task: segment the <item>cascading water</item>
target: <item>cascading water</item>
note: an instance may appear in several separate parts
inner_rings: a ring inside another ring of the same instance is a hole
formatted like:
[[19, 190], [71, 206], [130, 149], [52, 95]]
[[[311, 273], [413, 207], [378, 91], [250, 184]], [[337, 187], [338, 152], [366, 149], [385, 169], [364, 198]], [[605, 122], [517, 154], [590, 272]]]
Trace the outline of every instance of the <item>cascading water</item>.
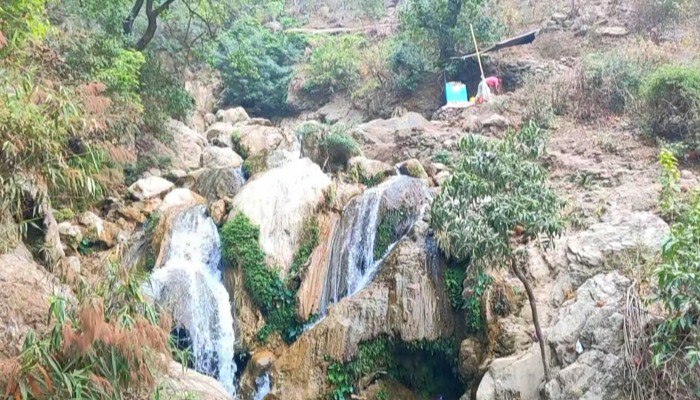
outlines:
[[264, 372], [263, 374], [256, 378], [255, 382], [256, 384], [256, 389], [255, 394], [253, 400], [264, 400], [267, 395], [269, 394], [271, 387], [270, 377], [268, 372]]
[[187, 340], [190, 345], [194, 368], [201, 373], [216, 377], [230, 394], [235, 392], [234, 331], [229, 296], [223, 284], [220, 268], [221, 256], [221, 246], [217, 227], [211, 219], [205, 206], [198, 205], [182, 211], [173, 221], [164, 259], [163, 266], [153, 272], [145, 290], [157, 303], [172, 314], [178, 330], [187, 332]]
[[[378, 186], [367, 190], [360, 196], [350, 201], [343, 211], [342, 217], [331, 243], [328, 274], [319, 308], [321, 315], [325, 315], [329, 305], [338, 302], [341, 298], [355, 294], [367, 285], [374, 278], [384, 258], [391, 250], [396, 243], [411, 227], [422, 214], [424, 207], [430, 196], [423, 182], [419, 180], [402, 176], [395, 176]], [[382, 210], [392, 207], [403, 207], [405, 212], [394, 228], [397, 240], [386, 248], [381, 256], [376, 260], [375, 248]]]

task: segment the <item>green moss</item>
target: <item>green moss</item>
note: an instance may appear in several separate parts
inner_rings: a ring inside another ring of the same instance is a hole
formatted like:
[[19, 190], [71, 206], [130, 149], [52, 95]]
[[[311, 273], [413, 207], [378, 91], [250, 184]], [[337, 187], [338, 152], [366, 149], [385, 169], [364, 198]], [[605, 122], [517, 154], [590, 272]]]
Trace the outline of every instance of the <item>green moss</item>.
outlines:
[[242, 145], [241, 140], [241, 133], [237, 130], [232, 133], [231, 137], [232, 141], [232, 149], [245, 160], [249, 157], [249, 152], [247, 148]]
[[75, 216], [75, 213], [69, 208], [62, 208], [54, 212], [53, 215], [57, 222], [59, 223], [72, 220]]
[[375, 239], [374, 252], [375, 260], [381, 259], [386, 253], [390, 245], [400, 238], [397, 228], [407, 215], [407, 211], [403, 209], [397, 209], [385, 212], [380, 218]]
[[255, 225], [243, 214], [239, 213], [222, 228], [221, 234], [224, 258], [232, 267], [243, 268], [244, 286], [255, 304], [265, 316], [267, 324], [258, 334], [259, 340], [265, 341], [271, 332], [280, 332], [285, 340], [290, 342], [296, 339], [301, 332], [303, 324], [297, 320], [296, 311], [296, 297], [294, 291], [288, 287], [280, 277], [279, 271], [268, 267], [265, 262], [265, 254], [259, 243], [259, 228]]
[[245, 175], [249, 177], [261, 172], [265, 171], [267, 168], [267, 151], [265, 151], [250, 157], [246, 158], [242, 166], [242, 170]]
[[458, 350], [456, 342], [451, 339], [440, 339], [433, 341], [423, 340], [406, 342], [384, 336], [370, 341], [361, 343], [356, 357], [349, 362], [343, 363], [335, 361], [330, 363], [327, 372], [327, 377], [333, 389], [329, 397], [335, 400], [346, 399], [352, 394], [356, 394], [356, 385], [362, 378], [384, 374], [411, 389], [422, 398], [435, 398], [438, 394], [450, 398], [458, 398], [465, 390], [456, 373]]
[[349, 127], [342, 124], [337, 124], [332, 126], [330, 131], [327, 135], [323, 137], [319, 144], [319, 147], [330, 166], [340, 166], [345, 167], [351, 158], [361, 154], [360, 146], [352, 137], [347, 134]]
[[299, 279], [305, 272], [303, 269], [308, 263], [314, 249], [317, 247], [319, 238], [319, 228], [317, 216], [313, 216], [305, 221], [303, 229], [301, 243], [296, 253], [288, 275], [288, 281], [290, 282]]

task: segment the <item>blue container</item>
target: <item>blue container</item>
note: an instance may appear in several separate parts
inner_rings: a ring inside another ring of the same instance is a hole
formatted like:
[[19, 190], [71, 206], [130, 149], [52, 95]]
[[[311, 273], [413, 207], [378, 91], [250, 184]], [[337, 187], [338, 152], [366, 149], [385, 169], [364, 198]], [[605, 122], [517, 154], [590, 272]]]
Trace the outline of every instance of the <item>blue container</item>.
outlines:
[[469, 100], [466, 86], [460, 82], [447, 82], [445, 88], [446, 98], [447, 104], [463, 103], [467, 103]]

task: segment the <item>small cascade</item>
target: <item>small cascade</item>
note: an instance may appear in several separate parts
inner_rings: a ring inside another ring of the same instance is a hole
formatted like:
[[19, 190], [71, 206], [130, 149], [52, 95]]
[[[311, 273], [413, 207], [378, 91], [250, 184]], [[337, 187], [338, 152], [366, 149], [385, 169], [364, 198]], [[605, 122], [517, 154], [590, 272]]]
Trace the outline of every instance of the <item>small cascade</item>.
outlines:
[[256, 387], [255, 394], [253, 400], [264, 400], [267, 395], [269, 394], [271, 387], [270, 377], [268, 372], [264, 372], [264, 373], [255, 379]]
[[223, 284], [220, 268], [221, 256], [221, 246], [217, 227], [211, 219], [205, 206], [198, 205], [181, 212], [173, 221], [163, 266], [153, 272], [144, 290], [160, 305], [172, 314], [178, 332], [186, 332], [186, 341], [190, 346], [193, 368], [199, 372], [216, 377], [230, 393], [235, 393], [234, 331], [229, 296]]
[[[341, 298], [355, 294], [366, 286], [374, 278], [383, 260], [402, 236], [408, 232], [415, 222], [421, 216], [430, 196], [424, 184], [419, 180], [403, 176], [395, 176], [376, 187], [367, 190], [361, 195], [351, 200], [346, 206], [331, 244], [331, 252], [327, 277], [323, 295], [319, 308], [322, 315], [326, 314], [328, 306], [339, 301]], [[383, 235], [389, 235], [396, 240], [384, 248], [374, 251], [379, 242], [378, 233], [384, 217], [392, 214], [400, 216], [391, 223], [391, 233], [386, 232], [386, 226]]]

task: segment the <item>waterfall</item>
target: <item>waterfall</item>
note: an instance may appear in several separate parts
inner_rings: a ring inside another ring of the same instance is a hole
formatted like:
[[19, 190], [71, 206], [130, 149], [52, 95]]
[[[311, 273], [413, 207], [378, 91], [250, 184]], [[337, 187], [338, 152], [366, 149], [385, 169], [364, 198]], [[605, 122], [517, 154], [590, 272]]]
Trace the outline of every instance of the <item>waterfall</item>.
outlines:
[[270, 379], [269, 372], [264, 372], [263, 374], [256, 378], [255, 382], [256, 384], [256, 389], [255, 394], [253, 400], [264, 400], [269, 393], [271, 388], [270, 389], [271, 384]]
[[[403, 176], [395, 176], [376, 187], [367, 190], [361, 195], [351, 200], [343, 211], [342, 217], [331, 243], [328, 271], [324, 292], [319, 307], [321, 314], [325, 315], [329, 305], [338, 302], [341, 298], [355, 294], [366, 286], [374, 278], [384, 258], [403, 235], [408, 232], [417, 219], [421, 216], [430, 196], [424, 183], [419, 180]], [[377, 240], [377, 232], [383, 215], [392, 209], [397, 210], [405, 207], [405, 213], [392, 229], [396, 240], [386, 249], [381, 257], [375, 260], [375, 247]]]
[[230, 394], [235, 392], [234, 331], [228, 292], [223, 285], [220, 268], [221, 254], [221, 245], [217, 227], [211, 219], [205, 206], [197, 205], [180, 212], [173, 221], [167, 246], [163, 266], [152, 273], [145, 290], [154, 300], [158, 304], [171, 313], [178, 330], [187, 332], [187, 341], [190, 346], [193, 365], [197, 371], [217, 378]]

